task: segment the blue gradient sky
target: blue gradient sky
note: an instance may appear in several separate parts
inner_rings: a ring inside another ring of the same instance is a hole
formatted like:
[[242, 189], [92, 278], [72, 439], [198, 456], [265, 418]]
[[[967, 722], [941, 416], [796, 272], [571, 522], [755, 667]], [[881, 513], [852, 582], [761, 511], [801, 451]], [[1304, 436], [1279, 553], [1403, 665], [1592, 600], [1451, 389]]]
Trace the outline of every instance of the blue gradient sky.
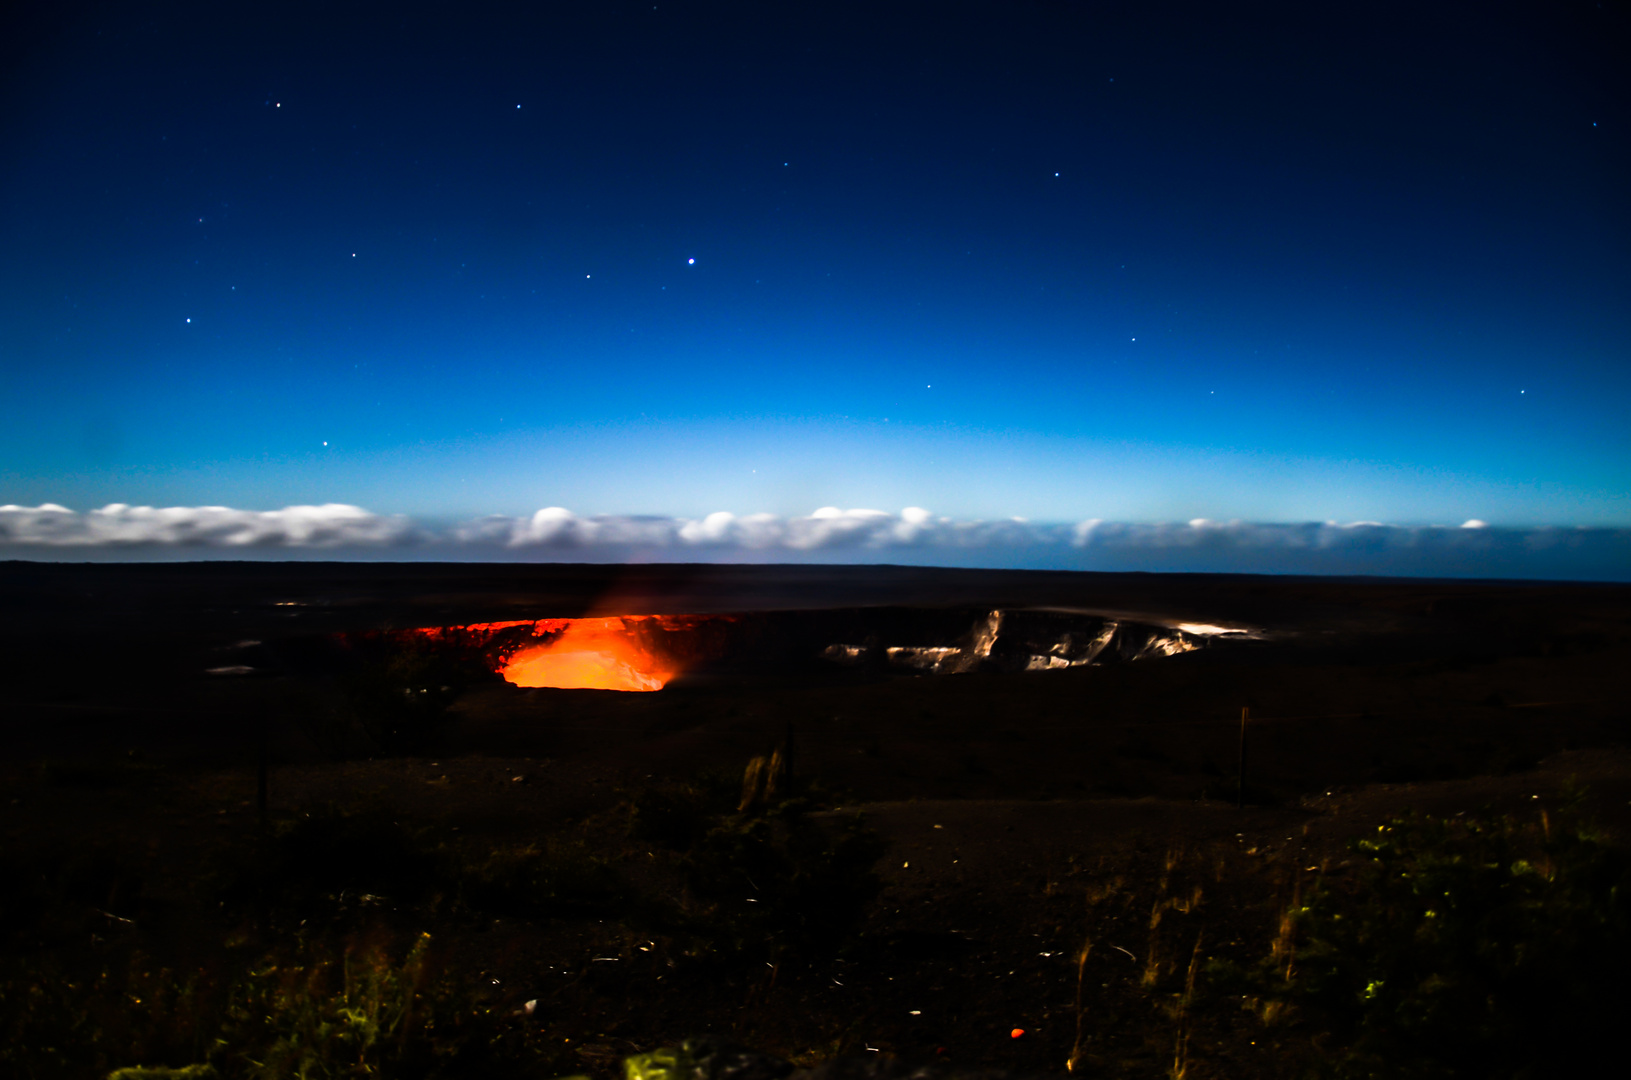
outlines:
[[333, 502], [444, 520], [564, 505], [581, 514], [807, 514], [818, 506], [922, 507], [957, 518], [1312, 521], [1631, 526], [1631, 183], [1625, 5], [1273, 5], [899, 4], [719, 5], [658, 2], [474, 12], [461, 5], [170, 7], [24, 5], [8, 33], [0, 190], [0, 503], [277, 506]]

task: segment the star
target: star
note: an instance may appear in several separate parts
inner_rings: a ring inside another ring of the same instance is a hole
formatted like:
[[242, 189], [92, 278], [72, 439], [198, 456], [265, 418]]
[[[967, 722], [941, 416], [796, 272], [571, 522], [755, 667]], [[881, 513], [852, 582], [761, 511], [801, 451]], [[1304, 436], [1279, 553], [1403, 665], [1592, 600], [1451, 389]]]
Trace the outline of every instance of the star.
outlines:
[[694, 265], [696, 260], [692, 257], [687, 259], [688, 265]]

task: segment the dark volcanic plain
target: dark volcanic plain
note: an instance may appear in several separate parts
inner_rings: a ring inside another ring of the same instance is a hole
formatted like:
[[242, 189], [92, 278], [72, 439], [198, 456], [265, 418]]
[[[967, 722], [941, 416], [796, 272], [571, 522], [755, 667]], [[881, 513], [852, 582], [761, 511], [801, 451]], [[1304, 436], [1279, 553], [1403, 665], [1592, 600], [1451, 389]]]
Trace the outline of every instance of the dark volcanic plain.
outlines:
[[[1195, 957], [1251, 965], [1270, 951], [1284, 907], [1319, 874], [1341, 873], [1351, 841], [1404, 812], [1538, 815], [1572, 782], [1612, 836], [1631, 826], [1631, 586], [1580, 584], [969, 571], [887, 567], [219, 563], [134, 565], [0, 564], [0, 806], [7, 885], [10, 1038], [54, 1032], [47, 1006], [18, 1013], [19, 986], [47, 971], [73, 994], [128, 1001], [154, 969], [176, 984], [298, 939], [410, 941], [427, 932], [439, 986], [484, 1011], [497, 1064], [531, 1061], [519, 1075], [616, 1074], [618, 1057], [709, 1031], [803, 1062], [872, 1052], [1033, 1073], [1060, 1073], [1071, 1055], [1090, 1075], [1297, 1076], [1314, 1054], [1314, 1030], [1268, 1020], [1239, 996], [1185, 990]], [[350, 641], [390, 641], [392, 631], [512, 620], [628, 614], [737, 614], [769, 635], [649, 693], [514, 688], [494, 675], [459, 680], [424, 744], [390, 751], [358, 734]], [[729, 929], [785, 924], [729, 921], [729, 900], [700, 901], [686, 843], [650, 826], [657, 807], [734, 800], [749, 759], [789, 745], [793, 791], [818, 827], [835, 833], [858, 820], [875, 833], [880, 891], [824, 946], [728, 941]], [[816, 655], [820, 626], [911, 628], [914, 618], [995, 609], [1064, 609], [1253, 630], [1184, 654], [1060, 670], [932, 675], [830, 664]], [[124, 1064], [186, 1064], [181, 1036], [146, 1027], [99, 1003], [76, 1038], [15, 1057], [38, 1075], [93, 1075]], [[298, 851], [276, 872], [310, 885], [299, 920], [280, 914], [251, 865], [312, 820], [408, 851], [392, 870], [345, 856], [326, 883]], [[530, 880], [555, 901], [403, 879], [401, 866], [475, 866], [444, 879], [493, 883], [493, 852], [530, 852], [576, 868]], [[1236, 807], [1241, 709], [1250, 711], [1244, 807]], [[265, 760], [267, 807], [258, 813], [257, 768]], [[257, 882], [263, 899], [238, 903], [244, 879]]]

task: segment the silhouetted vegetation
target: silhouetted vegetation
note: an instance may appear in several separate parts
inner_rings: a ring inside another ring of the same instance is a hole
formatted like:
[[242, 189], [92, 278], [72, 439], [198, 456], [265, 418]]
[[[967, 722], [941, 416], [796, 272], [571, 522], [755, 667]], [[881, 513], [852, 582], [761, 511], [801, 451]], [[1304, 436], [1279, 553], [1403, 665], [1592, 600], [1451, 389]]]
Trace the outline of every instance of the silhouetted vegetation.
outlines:
[[255, 912], [275, 918], [328, 921], [334, 913], [350, 905], [376, 903], [383, 897], [397, 903], [411, 903], [452, 889], [433, 840], [378, 811], [348, 812], [332, 808], [273, 823], [269, 829], [226, 851], [212, 868], [211, 891], [230, 913]]
[[528, 1038], [468, 987], [448, 978], [433, 960], [433, 939], [423, 934], [403, 949], [379, 933], [341, 938], [297, 936], [263, 952], [232, 949], [213, 963], [189, 968], [168, 968], [137, 952], [122, 967], [81, 976], [49, 965], [15, 966], [0, 983], [0, 1068], [6, 1075], [31, 1078], [109, 1076], [111, 1080], [170, 1080], [230, 1077], [258, 1080], [376, 1076], [428, 1078], [458, 1076], [501, 1067], [524, 1052]]
[[[414, 632], [359, 635], [347, 641], [348, 656], [340, 678], [349, 720], [364, 737], [372, 753], [393, 756], [420, 753], [437, 747], [448, 731], [448, 709], [469, 684], [496, 680], [493, 663], [481, 643], [452, 629], [431, 635]], [[325, 741], [339, 745], [347, 741], [330, 736]]]
[[750, 761], [743, 780], [708, 774], [689, 784], [650, 787], [633, 795], [628, 829], [631, 837], [675, 853], [683, 888], [679, 927], [692, 936], [693, 954], [719, 962], [781, 962], [830, 956], [855, 933], [882, 885], [872, 868], [885, 849], [878, 835], [857, 819], [823, 823], [810, 816], [820, 800], [820, 788], [787, 773], [785, 749]]
[[866, 909], [881, 887], [871, 867], [884, 850], [877, 835], [855, 820], [826, 828], [811, 819], [807, 802], [793, 798], [761, 812], [721, 816], [684, 855], [682, 866], [688, 895], [700, 905], [698, 919], [692, 921], [704, 932], [712, 952], [725, 958], [779, 964], [789, 959], [807, 960], [833, 954], [858, 928]]
[[1356, 866], [1351, 874], [1326, 877], [1287, 911], [1271, 955], [1248, 984], [1262, 997], [1268, 1016], [1287, 1016], [1325, 1032], [1321, 1070], [1342, 1077], [1537, 1077], [1563, 1074], [1604, 1054], [1631, 998], [1625, 976], [1631, 961], [1631, 859], [1571, 811], [1557, 819], [1476, 816], [1400, 818], [1355, 845]]
[[404, 822], [380, 810], [329, 808], [248, 830], [206, 864], [186, 887], [211, 915], [191, 926], [181, 950], [150, 937], [165, 905], [148, 892], [138, 859], [110, 849], [40, 855], [4, 868], [0, 907], [10, 948], [0, 966], [0, 1072], [21, 1077], [218, 1078], [535, 1075], [565, 1046], [544, 1020], [519, 1023], [514, 1001], [500, 1008], [491, 981], [453, 963], [437, 944], [445, 932], [467, 935], [502, 918], [536, 926], [556, 922], [595, 926], [596, 948], [633, 957], [633, 942], [650, 940], [658, 970], [710, 980], [763, 979], [763, 964], [829, 959], [858, 928], [879, 884], [870, 867], [882, 844], [862, 826], [818, 822], [804, 797], [739, 814], [729, 779], [638, 790], [620, 812], [625, 828], [592, 821], [528, 840], [466, 840], [450, 829]]

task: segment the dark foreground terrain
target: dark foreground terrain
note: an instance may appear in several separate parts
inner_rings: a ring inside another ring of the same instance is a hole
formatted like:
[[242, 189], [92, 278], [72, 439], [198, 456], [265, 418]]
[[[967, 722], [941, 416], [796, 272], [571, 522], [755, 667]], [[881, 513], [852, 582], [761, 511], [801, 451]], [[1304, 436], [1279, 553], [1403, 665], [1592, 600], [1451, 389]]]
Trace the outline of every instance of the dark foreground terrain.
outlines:
[[[103, 1076], [121, 1067], [197, 1067], [189, 1076], [620, 1076], [622, 1057], [709, 1031], [803, 1066], [872, 1053], [945, 1069], [1127, 1076], [1548, 1075], [1603, 1048], [1626, 1004], [1631, 786], [1631, 588], [1621, 586], [827, 568], [224, 564], [84, 566], [0, 564], [0, 935], [0, 1073], [23, 1076]], [[716, 648], [658, 693], [516, 688], [468, 638], [406, 634], [414, 628], [607, 614], [736, 615]], [[936, 649], [966, 613], [998, 609], [1243, 631], [1195, 639], [1193, 651], [1043, 670], [930, 675], [822, 659], [827, 637]], [[1249, 710], [1241, 788], [1241, 710]]]

